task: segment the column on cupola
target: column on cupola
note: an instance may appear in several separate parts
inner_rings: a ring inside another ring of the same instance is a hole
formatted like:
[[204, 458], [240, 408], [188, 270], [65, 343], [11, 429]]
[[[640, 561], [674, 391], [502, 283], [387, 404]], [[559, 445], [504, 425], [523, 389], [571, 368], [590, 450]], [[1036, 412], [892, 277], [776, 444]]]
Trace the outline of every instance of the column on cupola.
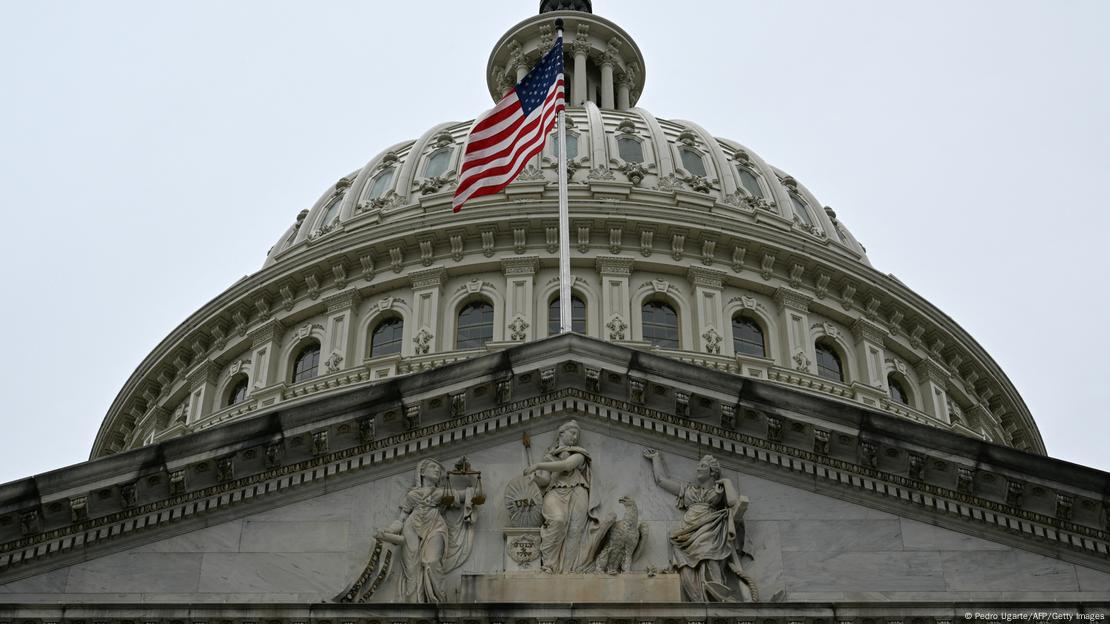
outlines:
[[352, 360], [357, 350], [354, 342], [358, 333], [353, 329], [355, 308], [360, 299], [359, 291], [352, 289], [331, 296], [323, 300], [327, 310], [325, 335], [321, 345], [320, 365], [322, 374], [337, 372], [352, 365]]
[[615, 97], [614, 67], [620, 57], [620, 41], [614, 37], [608, 43], [607, 48], [602, 58], [601, 73], [601, 108], [607, 110], [612, 110], [616, 108]]
[[[446, 277], [446, 268], [439, 266], [412, 272], [410, 276], [413, 290], [413, 354], [419, 356], [438, 352], [436, 337], [440, 323], [439, 312], [442, 287]], [[443, 344], [442, 340], [437, 344]]]
[[694, 289], [695, 322], [694, 331], [695, 343], [701, 345], [698, 350], [710, 354], [720, 354], [724, 334], [722, 321], [723, 315], [723, 288], [724, 272], [703, 267], [691, 266], [688, 271], [688, 280]]
[[221, 367], [210, 360], [203, 360], [187, 374], [187, 384], [189, 388], [188, 406], [186, 416], [186, 424], [190, 425], [208, 416], [213, 412], [213, 407], [218, 403], [215, 399], [216, 385]]
[[518, 41], [514, 40], [508, 43], [510, 57], [505, 70], [509, 73], [515, 73], [517, 84], [521, 81], [527, 73], [528, 69], [522, 45]]
[[630, 100], [630, 92], [631, 84], [627, 77], [627, 73], [623, 72], [617, 77], [617, 98], [616, 105], [618, 110], [626, 110], [631, 107]]
[[505, 302], [506, 308], [504, 317], [506, 321], [505, 336], [508, 341], [529, 341], [535, 336], [534, 321], [535, 317], [533, 299], [535, 273], [540, 259], [536, 256], [517, 256], [502, 259], [501, 263], [505, 279]]
[[600, 276], [602, 293], [601, 302], [602, 308], [600, 317], [603, 325], [601, 333], [604, 338], [612, 342], [631, 340], [631, 306], [629, 282], [633, 264], [633, 259], [613, 256], [599, 256], [594, 263]]
[[810, 335], [808, 319], [808, 308], [812, 298], [787, 288], [779, 288], [773, 297], [778, 305], [779, 321], [783, 329], [780, 333], [781, 347], [784, 358], [784, 365], [800, 372], [816, 373], [816, 355]]
[[944, 423], [950, 423], [947, 406], [947, 386], [948, 374], [944, 367], [930, 357], [927, 356], [916, 364], [915, 369], [919, 380], [919, 389], [922, 400], [922, 408], [927, 414]]
[[871, 387], [886, 391], [884, 339], [887, 333], [884, 327], [866, 319], [859, 318], [851, 327], [854, 339], [859, 373], [859, 381]]
[[588, 38], [589, 24], [579, 24], [574, 42], [570, 45], [574, 55], [574, 70], [571, 95], [571, 106], [582, 106], [587, 99], [587, 58], [590, 47]]
[[249, 337], [252, 345], [251, 352], [251, 359], [252, 389], [258, 389], [265, 388], [280, 381], [277, 377], [279, 369], [279, 362], [281, 341], [284, 333], [284, 327], [278, 320], [268, 320], [250, 333]]

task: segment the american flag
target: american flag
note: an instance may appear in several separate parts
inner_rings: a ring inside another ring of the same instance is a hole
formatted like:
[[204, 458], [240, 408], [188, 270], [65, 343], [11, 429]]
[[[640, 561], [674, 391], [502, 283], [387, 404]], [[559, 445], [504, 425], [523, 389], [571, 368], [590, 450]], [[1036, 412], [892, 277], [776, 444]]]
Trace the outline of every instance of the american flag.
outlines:
[[457, 213], [468, 199], [500, 192], [518, 175], [528, 161], [542, 150], [547, 136], [556, 124], [558, 112], [565, 109], [563, 43], [560, 35], [551, 49], [530, 72], [491, 109], [477, 119], [466, 144], [452, 209]]

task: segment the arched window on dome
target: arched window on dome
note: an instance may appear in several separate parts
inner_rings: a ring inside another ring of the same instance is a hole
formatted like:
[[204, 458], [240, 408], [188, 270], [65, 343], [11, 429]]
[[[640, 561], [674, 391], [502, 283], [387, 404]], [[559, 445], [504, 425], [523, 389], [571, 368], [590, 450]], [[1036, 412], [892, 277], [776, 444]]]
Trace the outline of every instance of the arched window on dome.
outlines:
[[[568, 160], [578, 157], [578, 135], [568, 132], [566, 136], [567, 141], [566, 156]], [[553, 158], [558, 158], [558, 134], [553, 132], [549, 139], [551, 147], [551, 153]]]
[[391, 187], [395, 169], [392, 166], [375, 175], [370, 184], [369, 190], [367, 194], [367, 199], [377, 199], [386, 193]]
[[818, 373], [818, 377], [842, 383], [845, 382], [841, 358], [836, 349], [830, 344], [823, 340], [819, 340], [815, 345]]
[[680, 348], [678, 316], [674, 308], [664, 301], [653, 300], [644, 303], [642, 307], [642, 330], [643, 340], [661, 348], [676, 349]]
[[758, 176], [748, 168], [738, 164], [736, 168], [740, 178], [741, 184], [746, 191], [752, 196], [758, 198], [765, 198], [764, 192], [760, 184]]
[[738, 314], [732, 318], [733, 345], [735, 354], [759, 357], [766, 357], [766, 345], [764, 333], [760, 325], [752, 318]]
[[906, 386], [894, 373], [890, 373], [887, 377], [888, 386], [890, 391], [890, 396], [892, 400], [903, 405], [911, 406], [910, 395]]
[[630, 163], [644, 163], [644, 157], [642, 144], [639, 139], [627, 136], [622, 136], [617, 138], [617, 142], [619, 157], [624, 161]]
[[[576, 295], [572, 293], [571, 302], [571, 328], [573, 332], [581, 334], [586, 334], [587, 330], [586, 325], [586, 307], [584, 302]], [[552, 336], [560, 334], [560, 297], [556, 296], [550, 303], [548, 311], [548, 335]]]
[[431, 154], [428, 158], [424, 168], [424, 178], [432, 178], [441, 176], [447, 171], [453, 151], [451, 148], [443, 148]]
[[493, 321], [494, 313], [493, 306], [488, 302], [480, 300], [466, 304], [460, 311], [458, 315], [456, 349], [463, 349], [480, 348], [493, 339]]
[[687, 170], [690, 174], [702, 177], [706, 177], [707, 173], [702, 156], [696, 151], [688, 147], [684, 147], [679, 150], [683, 168]]
[[403, 343], [403, 330], [404, 324], [402, 319], [398, 317], [390, 317], [379, 322], [372, 332], [370, 341], [369, 356], [374, 357], [399, 354]]
[[331, 225], [338, 220], [342, 201], [344, 195], [339, 195], [333, 199], [324, 212], [318, 223], [317, 227], [320, 228]]
[[318, 373], [321, 346], [318, 342], [313, 341], [302, 347], [294, 359], [293, 363], [291, 379], [291, 383], [297, 383], [315, 378]]
[[799, 222], [808, 228], [812, 230], [815, 226], [813, 218], [805, 201], [794, 192], [790, 192], [789, 195], [791, 199], [795, 214], [798, 218]]
[[224, 403], [224, 407], [229, 407], [245, 401], [248, 393], [249, 381], [246, 374], [238, 373], [229, 384]]

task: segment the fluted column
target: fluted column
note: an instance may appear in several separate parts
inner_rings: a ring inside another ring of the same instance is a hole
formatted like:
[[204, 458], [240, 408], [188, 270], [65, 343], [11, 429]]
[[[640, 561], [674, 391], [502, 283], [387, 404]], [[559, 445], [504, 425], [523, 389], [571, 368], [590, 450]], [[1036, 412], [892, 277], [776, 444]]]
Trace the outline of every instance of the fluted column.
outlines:
[[587, 38], [589, 26], [580, 24], [576, 38], [571, 47], [574, 53], [574, 72], [571, 97], [571, 104], [575, 106], [582, 106], [587, 99], [587, 56], [590, 46]]

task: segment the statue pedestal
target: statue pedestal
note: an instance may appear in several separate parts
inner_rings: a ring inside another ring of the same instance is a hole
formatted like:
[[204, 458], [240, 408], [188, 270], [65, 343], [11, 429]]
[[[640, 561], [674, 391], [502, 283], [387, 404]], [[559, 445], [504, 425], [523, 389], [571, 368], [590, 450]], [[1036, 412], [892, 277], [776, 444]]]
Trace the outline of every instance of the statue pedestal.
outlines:
[[540, 567], [540, 527], [505, 527], [504, 532], [504, 568], [505, 572], [538, 571]]
[[642, 572], [626, 573], [617, 575], [597, 574], [573, 574], [555, 575], [536, 571], [498, 574], [462, 574], [462, 601], [470, 603], [496, 602], [501, 603], [559, 603], [604, 602], [637, 603], [676, 603], [682, 601], [680, 581], [678, 574], [662, 574], [650, 576]]

